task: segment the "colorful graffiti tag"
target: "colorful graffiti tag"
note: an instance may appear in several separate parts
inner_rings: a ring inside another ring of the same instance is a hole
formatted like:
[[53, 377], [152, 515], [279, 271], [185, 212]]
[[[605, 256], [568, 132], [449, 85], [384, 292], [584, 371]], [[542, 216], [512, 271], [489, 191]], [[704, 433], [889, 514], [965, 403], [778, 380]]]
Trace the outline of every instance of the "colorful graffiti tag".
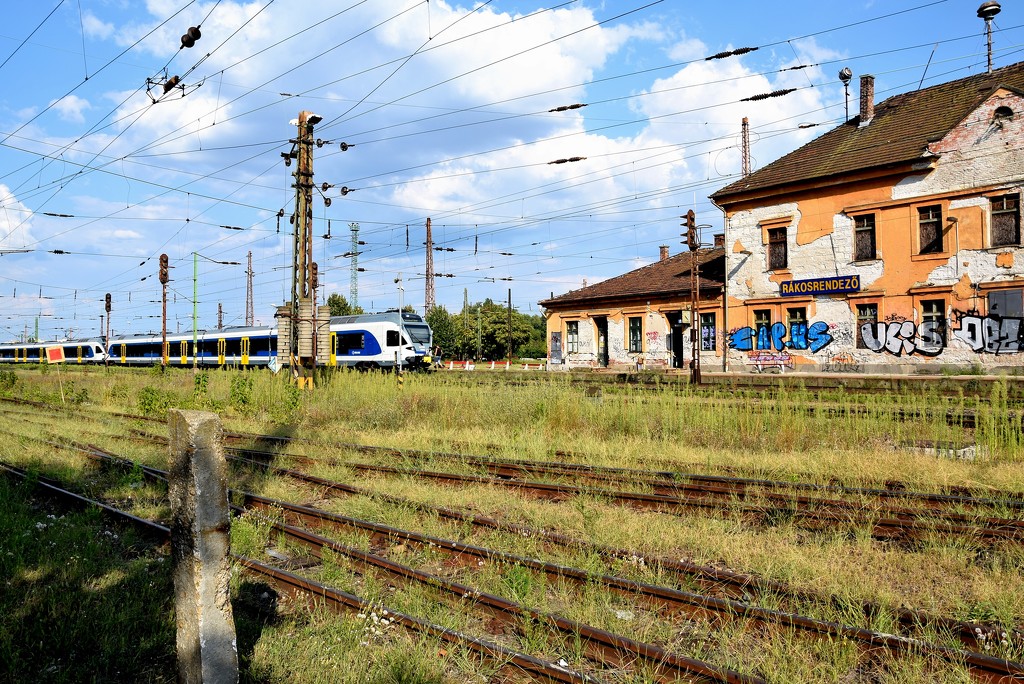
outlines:
[[831, 343], [833, 339], [827, 323], [819, 321], [809, 325], [802, 323], [794, 323], [788, 327], [782, 323], [775, 323], [770, 327], [762, 326], [758, 329], [751, 327], [740, 328], [730, 333], [729, 344], [731, 348], [743, 351], [766, 350], [784, 351], [789, 350], [809, 350], [813, 353], [822, 349]]

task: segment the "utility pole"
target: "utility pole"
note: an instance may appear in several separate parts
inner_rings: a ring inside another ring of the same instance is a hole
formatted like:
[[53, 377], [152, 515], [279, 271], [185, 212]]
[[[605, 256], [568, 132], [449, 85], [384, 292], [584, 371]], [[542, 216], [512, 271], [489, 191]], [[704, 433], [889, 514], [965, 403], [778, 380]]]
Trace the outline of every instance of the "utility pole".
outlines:
[[507, 311], [508, 324], [507, 358], [509, 367], [512, 359], [512, 312], [511, 289], [508, 289], [508, 313]]
[[248, 253], [248, 262], [246, 274], [247, 278], [246, 306], [245, 323], [246, 327], [252, 327], [254, 324], [253, 299], [253, 283], [252, 254], [251, 249]]
[[349, 225], [351, 233], [351, 263], [350, 286], [350, 306], [354, 311], [358, 306], [358, 252], [359, 241], [358, 237], [359, 229], [359, 223], [353, 222]]
[[297, 159], [297, 168], [293, 175], [295, 192], [295, 210], [292, 216], [293, 238], [292, 290], [290, 303], [278, 308], [277, 317], [280, 321], [278, 354], [285, 357], [300, 389], [312, 389], [318, 349], [327, 349], [327, 342], [318, 345], [317, 337], [322, 334], [326, 337], [327, 327], [319, 328], [315, 308], [316, 266], [313, 261], [312, 224], [313, 166], [312, 161], [313, 127], [323, 119], [307, 111], [301, 111], [296, 121], [298, 132], [297, 137], [291, 141], [294, 146], [291, 152], [282, 153], [286, 166], [290, 166], [292, 157]]
[[193, 296], [192, 300], [193, 304], [192, 328], [193, 332], [193, 372], [197, 372], [197, 359], [198, 355], [197, 344], [197, 290], [198, 268], [198, 256], [197, 252], [193, 252]]
[[217, 326], [218, 330], [223, 330], [223, 314], [222, 303], [218, 302], [218, 319], [217, 317], [218, 322]]
[[425, 296], [425, 314], [428, 314], [434, 306], [436, 300], [434, 280], [433, 248], [431, 219], [428, 217], [426, 221], [426, 273]]

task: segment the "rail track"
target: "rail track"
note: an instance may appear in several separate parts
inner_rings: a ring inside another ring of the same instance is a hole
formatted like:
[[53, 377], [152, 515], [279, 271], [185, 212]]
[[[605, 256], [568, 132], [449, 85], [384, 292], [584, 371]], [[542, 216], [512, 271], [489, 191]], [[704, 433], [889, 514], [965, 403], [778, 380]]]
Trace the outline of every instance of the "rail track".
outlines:
[[[308, 507], [236, 491], [232, 498], [244, 502], [233, 507], [239, 514], [248, 510], [271, 511], [275, 529], [305, 548], [309, 555], [320, 559], [325, 548], [342, 555], [361, 567], [383, 570], [398, 581], [419, 582], [441, 592], [450, 600], [467, 602], [499, 619], [509, 629], [527, 619], [586, 641], [585, 656], [597, 665], [619, 667], [643, 660], [654, 670], [658, 681], [678, 681], [681, 677], [691, 681], [757, 682], [761, 679], [668, 652], [659, 647], [578, 623], [561, 616], [530, 609], [507, 599], [398, 563], [377, 554], [358, 549], [289, 523], [304, 523], [307, 527], [354, 528], [367, 532], [378, 546], [413, 543], [444, 551], [473, 569], [487, 562], [512, 563], [585, 585], [599, 582], [609, 590], [644, 597], [657, 608], [758, 621], [776, 628], [794, 629], [824, 637], [851, 639], [867, 651], [880, 649], [938, 657], [953, 663], [965, 663], [978, 681], [1011, 681], [1024, 676], [1024, 665], [970, 651], [950, 649], [917, 640], [759, 608], [744, 603], [724, 600], [608, 576], [598, 576], [578, 570], [346, 517]], [[341, 609], [369, 611], [374, 604], [253, 559], [238, 558], [240, 565], [271, 580], [282, 590], [324, 598]], [[499, 656], [546, 678], [558, 681], [599, 681], [577, 672], [474, 638], [468, 638], [483, 655]], [[140, 468], [148, 479], [166, 483], [166, 473], [91, 447], [71, 446], [102, 462], [124, 468]], [[388, 612], [403, 626], [464, 644], [466, 636], [400, 613]], [[130, 523], [166, 534], [166, 527], [125, 514]], [[52, 494], [61, 490], [55, 484], [39, 480]], [[79, 503], [91, 503], [88, 499], [67, 493]], [[109, 515], [117, 510], [97, 502]], [[4, 465], [8, 472], [19, 471]]]
[[[489, 473], [483, 476], [310, 457], [280, 449], [262, 450], [252, 445], [271, 443], [281, 446], [306, 440], [228, 432], [237, 464], [305, 482], [317, 496], [325, 494], [361, 495], [396, 504], [430, 510], [447, 519], [468, 522], [476, 528], [500, 530], [544, 540], [545, 544], [588, 549], [606, 558], [645, 561], [705, 585], [726, 596], [722, 598], [593, 573], [406, 530], [382, 526], [314, 508], [240, 493], [251, 516], [259, 509], [275, 511], [277, 529], [314, 559], [325, 546], [366, 568], [389, 573], [395, 582], [419, 582], [438, 590], [447, 581], [446, 599], [457, 603], [476, 592], [471, 583], [459, 583], [390, 561], [386, 552], [397, 543], [444, 551], [451, 556], [450, 564], [472, 572], [479, 563], [515, 565], [564, 580], [570, 579], [646, 602], [651, 609], [691, 617], [750, 621], [781, 629], [855, 642], [860, 650], [918, 654], [966, 665], [976, 679], [987, 681], [1024, 681], [1022, 666], [972, 651], [1005, 626], [966, 623], [909, 610], [899, 612], [900, 634], [885, 634], [751, 605], [752, 596], [788, 596], [797, 601], [827, 603], [832, 598], [791, 592], [783, 585], [728, 570], [645, 556], [630, 550], [605, 548], [580, 540], [463, 511], [427, 506], [280, 466], [281, 462], [340, 466], [402, 476], [430, 477], [434, 481], [524, 487], [551, 483], [522, 479], [531, 476], [586, 484], [561, 485], [554, 498], [585, 496], [614, 501], [606, 492], [632, 496], [638, 494], [688, 501], [692, 510], [715, 510], [730, 505], [749, 515], [804, 515], [809, 522], [849, 521], [862, 503], [833, 497], [849, 497], [895, 503], [915, 502], [921, 509], [890, 508], [900, 526], [919, 518], [925, 525], [908, 535], [880, 534], [881, 539], [896, 539], [936, 533], [970, 536], [975, 542], [1020, 543], [1020, 519], [986, 517], [985, 509], [1019, 512], [1024, 502], [1006, 492], [988, 492], [986, 496], [973, 496], [967, 491], [933, 493], [661, 471], [596, 467], [573, 463], [532, 461], [311, 441], [316, 447], [344, 449], [410, 462], [452, 461]], [[593, 667], [623, 667], [646, 660], [649, 667], [658, 667], [660, 681], [673, 681], [684, 676], [703, 681], [759, 681], [712, 665], [708, 671], [688, 670], [686, 659], [676, 660], [664, 648], [612, 634], [603, 643], [596, 632], [586, 652]], [[528, 620], [568, 635], [584, 633], [588, 626], [571, 621], [559, 623], [561, 616], [505, 603], [497, 597], [487, 605], [488, 620], [510, 620], [508, 631]], [[272, 568], [283, 591], [324, 595], [335, 590], [282, 568]], [[372, 553], [341, 544], [318, 531], [341, 528], [369, 535]], [[90, 453], [93, 458], [128, 468], [135, 465], [103, 449], [62, 440], [51, 445]], [[598, 669], [577, 672], [553, 663], [568, 674], [534, 672], [530, 675], [560, 681], [600, 681]], [[967, 650], [937, 645], [910, 635], [923, 630], [941, 631], [961, 640]], [[594, 482], [609, 485], [627, 479], [644, 492], [609, 490], [591, 486]], [[342, 610], [365, 610], [367, 605], [354, 596]], [[265, 565], [261, 560], [239, 559], [240, 565]], [[154, 436], [138, 431], [134, 437], [154, 441]], [[865, 603], [864, 614], [879, 610]], [[125, 413], [125, 419], [149, 420]], [[1010, 628], [1013, 640], [1024, 636]], [[829, 495], [819, 499], [806, 493]], [[484, 640], [501, 650], [496, 641]]]
[[[642, 598], [658, 609], [747, 619], [774, 627], [800, 631], [821, 637], [851, 639], [865, 649], [884, 649], [934, 655], [950, 661], [965, 661], [980, 680], [998, 679], [1017, 675], [1018, 666], [980, 653], [939, 647], [915, 639], [854, 628], [793, 614], [759, 608], [748, 603], [715, 598], [593, 573], [424, 535], [414, 532], [338, 515], [308, 507], [237, 492], [244, 503], [236, 510], [253, 509], [268, 511], [291, 522], [299, 522], [312, 527], [344, 527], [367, 531], [376, 545], [415, 544], [450, 554], [464, 566], [473, 567], [488, 562], [512, 563], [585, 585], [599, 583], [608, 590]], [[453, 583], [371, 553], [345, 546], [307, 530], [274, 520], [273, 524], [290, 539], [306, 546], [311, 555], [318, 558], [322, 548], [329, 548], [363, 565], [385, 570], [403, 580], [420, 582], [443, 590], [452, 597], [473, 598], [506, 619], [527, 617], [573, 634], [585, 634], [595, 650], [593, 656], [605, 662], [612, 657], [622, 658], [624, 653], [608, 654], [608, 648], [625, 649], [629, 657], [653, 658], [654, 663], [678, 676], [683, 672], [711, 677], [715, 681], [749, 681], [731, 678], [732, 674], [700, 669], [687, 659], [679, 660], [657, 648], [617, 638], [539, 611], [532, 611], [492, 595], [484, 595], [469, 586]], [[94, 446], [77, 445], [78, 449], [92, 459], [125, 468], [140, 467]], [[946, 621], [942, 628], [954, 628], [962, 636], [977, 634], [978, 627]], [[165, 481], [166, 472], [142, 466], [143, 473], [154, 480]], [[310, 480], [323, 488], [328, 483], [316, 477]], [[923, 616], [919, 613], [912, 618], [920, 622]]]

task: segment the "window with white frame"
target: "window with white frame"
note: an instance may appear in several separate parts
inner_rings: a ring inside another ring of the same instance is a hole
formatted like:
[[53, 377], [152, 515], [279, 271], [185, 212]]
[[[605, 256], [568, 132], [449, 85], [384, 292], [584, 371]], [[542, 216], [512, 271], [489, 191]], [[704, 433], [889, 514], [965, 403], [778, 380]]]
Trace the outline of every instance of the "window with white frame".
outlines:
[[568, 321], [566, 324], [566, 353], [575, 353], [579, 351], [579, 321]]

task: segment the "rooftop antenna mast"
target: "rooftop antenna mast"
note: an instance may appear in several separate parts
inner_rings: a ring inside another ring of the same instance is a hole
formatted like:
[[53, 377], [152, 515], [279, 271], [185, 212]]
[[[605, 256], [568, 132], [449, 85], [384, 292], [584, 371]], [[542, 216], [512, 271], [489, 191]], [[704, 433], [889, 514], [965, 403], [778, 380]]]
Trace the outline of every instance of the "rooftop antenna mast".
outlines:
[[749, 122], [747, 117], [743, 117], [741, 129], [742, 131], [741, 143], [742, 169], [742, 176], [745, 177], [750, 174], [750, 150], [749, 127]]
[[1000, 13], [1001, 9], [1000, 3], [995, 0], [990, 0], [981, 4], [977, 11], [977, 16], [985, 21], [986, 26], [987, 44], [987, 70], [990, 74], [993, 70], [992, 59], [992, 21], [995, 16]]

